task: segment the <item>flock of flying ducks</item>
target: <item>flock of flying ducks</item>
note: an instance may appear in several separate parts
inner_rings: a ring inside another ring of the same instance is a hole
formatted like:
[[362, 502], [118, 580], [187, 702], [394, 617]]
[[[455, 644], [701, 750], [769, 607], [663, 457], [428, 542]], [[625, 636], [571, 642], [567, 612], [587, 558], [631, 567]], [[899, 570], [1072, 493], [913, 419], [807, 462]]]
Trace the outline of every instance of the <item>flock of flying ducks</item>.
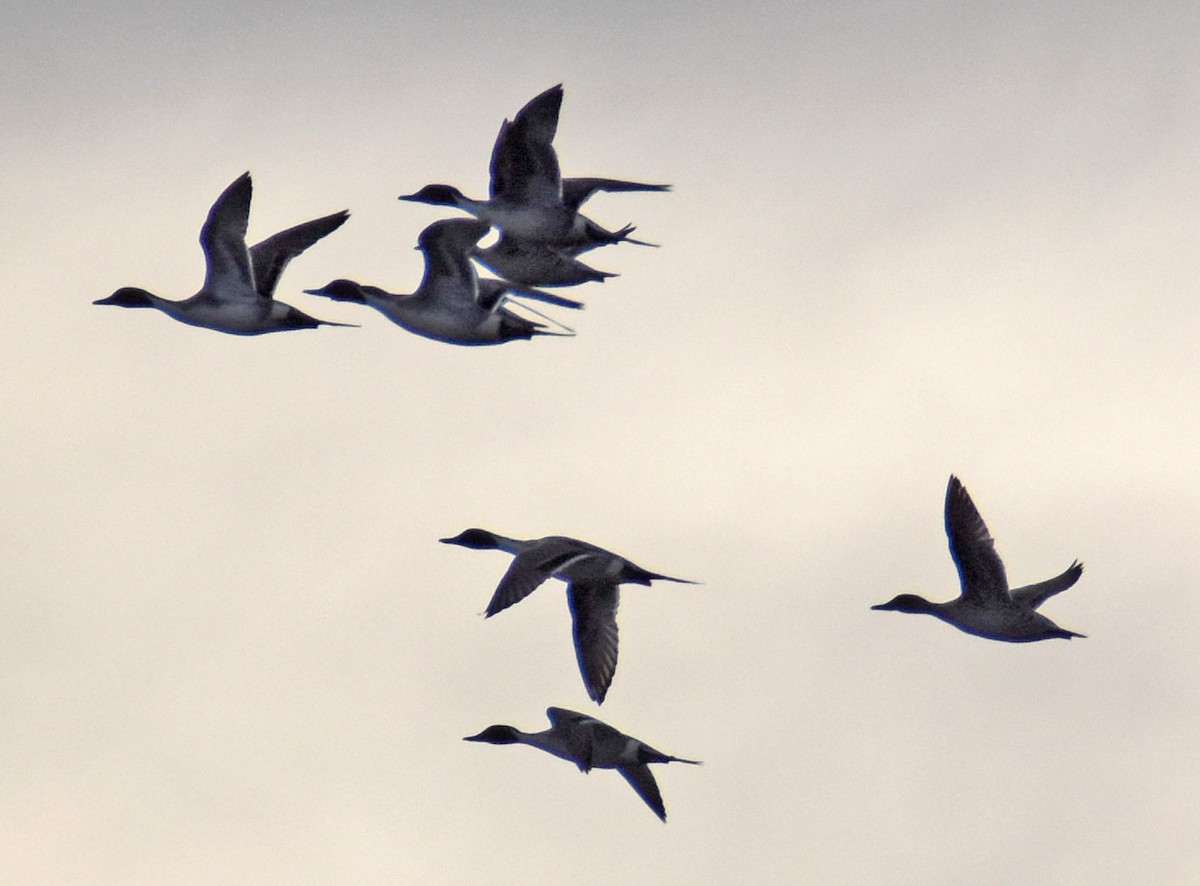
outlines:
[[[603, 281], [614, 274], [590, 268], [576, 257], [587, 251], [618, 242], [653, 245], [631, 238], [632, 225], [610, 232], [579, 212], [580, 206], [596, 192], [667, 191], [671, 186], [597, 178], [562, 178], [553, 144], [563, 93], [560, 84], [538, 95], [501, 126], [491, 157], [489, 200], [473, 200], [450, 185], [432, 184], [398, 199], [459, 208], [476, 217], [437, 220], [420, 233], [417, 244], [425, 259], [425, 274], [414, 293], [398, 294], [347, 279], [337, 279], [307, 294], [368, 305], [409, 331], [436, 340], [459, 345], [497, 344], [542, 335], [574, 335], [569, 328], [551, 321], [557, 330], [508, 308], [509, 303], [549, 320], [514, 295], [573, 310], [584, 306], [581, 302], [538, 289]], [[248, 248], [245, 243], [252, 192], [251, 176], [246, 172], [226, 188], [213, 204], [199, 238], [207, 261], [204, 285], [194, 296], [176, 302], [135, 287], [124, 287], [93, 304], [155, 308], [184, 323], [244, 336], [346, 323], [319, 320], [274, 298], [274, 289], [286, 263], [340, 227], [349, 217], [347, 210], [295, 226]], [[502, 234], [495, 244], [482, 249], [477, 244], [495, 226]], [[489, 267], [504, 279], [480, 278], [472, 260]]]
[[[454, 207], [475, 217], [435, 220], [417, 238], [426, 263], [423, 279], [413, 294], [397, 294], [341, 278], [307, 294], [368, 305], [414, 334], [457, 345], [495, 344], [542, 335], [574, 335], [557, 322], [557, 331], [509, 308], [510, 303], [547, 321], [517, 296], [565, 308], [582, 308], [581, 302], [539, 289], [601, 282], [612, 274], [585, 265], [577, 256], [599, 247], [622, 242], [653, 245], [631, 238], [632, 225], [611, 232], [580, 213], [581, 205], [596, 192], [667, 191], [671, 186], [597, 178], [562, 178], [553, 144], [563, 93], [560, 84], [536, 96], [500, 128], [491, 156], [489, 200], [470, 199], [450, 185], [432, 184], [398, 199]], [[204, 285], [193, 297], [176, 301], [128, 286], [93, 304], [154, 308], [183, 323], [240, 335], [349, 324], [318, 319], [273, 298], [278, 280], [289, 261], [343, 225], [350, 216], [346, 210], [299, 224], [248, 248], [245, 241], [253, 185], [247, 172], [230, 184], [215, 201], [199, 234], [207, 265]], [[617, 614], [620, 584], [650, 585], [651, 581], [694, 582], [650, 571], [596, 545], [559, 535], [523, 541], [474, 527], [441, 542], [470, 548], [503, 551], [514, 557], [487, 606], [488, 617], [518, 603], [551, 577], [565, 582], [578, 664], [588, 696], [598, 705], [604, 702], [616, 671], [618, 648]], [[938, 604], [908, 593], [871, 608], [932, 615], [967, 633], [994, 640], [1020, 642], [1084, 636], [1061, 628], [1036, 610], [1044, 601], [1074, 585], [1084, 570], [1078, 560], [1056, 578], [1011, 590], [991, 535], [963, 484], [951, 475], [945, 499], [945, 528], [962, 587], [958, 598]], [[497, 744], [523, 743], [570, 761], [586, 772], [594, 768], [616, 768], [660, 819], [666, 820], [665, 807], [649, 763], [700, 762], [667, 755], [589, 715], [551, 706], [549, 729], [531, 733], [497, 723], [464, 740]], [[478, 244], [493, 227], [499, 231], [497, 243], [481, 249]], [[473, 261], [490, 268], [500, 279], [478, 277]]]

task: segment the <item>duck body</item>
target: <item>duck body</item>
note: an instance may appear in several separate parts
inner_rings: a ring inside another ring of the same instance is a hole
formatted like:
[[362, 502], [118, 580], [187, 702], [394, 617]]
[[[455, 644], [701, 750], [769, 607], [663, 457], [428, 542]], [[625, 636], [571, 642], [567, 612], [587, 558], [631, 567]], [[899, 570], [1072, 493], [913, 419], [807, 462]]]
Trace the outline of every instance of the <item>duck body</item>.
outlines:
[[568, 252], [540, 243], [520, 240], [504, 234], [497, 243], [484, 249], [475, 249], [472, 257], [506, 280], [529, 286], [572, 286], [590, 282], [600, 282], [617, 275], [595, 269], [577, 259]]
[[1015, 643], [1085, 636], [1062, 628], [1036, 610], [1048, 598], [1074, 585], [1082, 575], [1083, 567], [1077, 560], [1061, 574], [1042, 582], [1010, 590], [1003, 562], [995, 551], [994, 541], [965, 487], [952, 475], [946, 488], [945, 523], [951, 554], [957, 566], [962, 590], [959, 597], [946, 602], [932, 602], [914, 594], [901, 594], [886, 603], [875, 605], [871, 609], [932, 615], [964, 632], [989, 639]]
[[665, 805], [649, 764], [674, 762], [700, 765], [700, 761], [686, 759], [665, 754], [593, 717], [564, 708], [550, 707], [546, 712], [552, 728], [530, 734], [507, 725], [499, 724], [491, 726], [474, 736], [468, 736], [463, 740], [496, 744], [526, 744], [573, 763], [585, 774], [594, 768], [616, 769], [662, 821], [666, 820]]
[[289, 305], [270, 299], [231, 299], [214, 296], [203, 292], [184, 300], [174, 301], [135, 287], [123, 287], [105, 299], [97, 300], [93, 304], [126, 307], [142, 307], [155, 308], [173, 319], [189, 325], [237, 335], [258, 335], [274, 332], [317, 327], [322, 325], [341, 326], [349, 325], [317, 319]]
[[435, 222], [422, 231], [417, 244], [425, 258], [425, 271], [421, 284], [413, 294], [394, 294], [380, 288], [344, 279], [335, 280], [320, 289], [306, 290], [307, 294], [368, 305], [409, 331], [427, 338], [458, 345], [492, 345], [514, 340], [527, 340], [538, 335], [563, 335], [506, 308], [505, 303], [511, 293], [545, 301], [562, 307], [581, 308], [581, 302], [500, 281], [479, 279], [468, 255], [488, 229], [487, 224], [467, 219], [449, 219]]
[[254, 335], [326, 325], [341, 326], [350, 325], [320, 320], [273, 298], [278, 279], [291, 259], [342, 225], [350, 215], [344, 211], [297, 225], [248, 248], [245, 243], [252, 189], [250, 174], [245, 173], [227, 187], [214, 203], [199, 237], [206, 259], [206, 275], [203, 287], [191, 298], [175, 301], [136, 287], [124, 287], [92, 304], [157, 309], [181, 323], [236, 335]]
[[694, 585], [692, 581], [649, 571], [621, 556], [589, 543], [563, 536], [526, 540], [509, 538], [483, 529], [471, 528], [454, 537], [441, 539], [441, 543], [454, 544], [475, 549], [495, 549], [511, 554], [514, 559], [495, 590], [484, 615], [490, 617], [522, 600], [548, 579], [557, 578], [567, 583], [567, 599], [572, 616], [574, 645], [581, 674], [590, 698], [602, 705], [615, 673], [618, 654], [618, 628], [616, 618], [621, 583], [649, 586], [654, 579]]
[[394, 294], [375, 286], [361, 284], [339, 278], [321, 289], [305, 290], [309, 294], [326, 297], [335, 300], [361, 303], [373, 308], [401, 327], [420, 336], [449, 344], [468, 346], [495, 345], [514, 340], [528, 340], [536, 335], [552, 333], [542, 331], [541, 326], [502, 307], [485, 310], [473, 302], [454, 301], [441, 303], [425, 301], [417, 294]]
[[556, 247], [567, 247], [597, 239], [607, 242], [617, 242], [621, 237], [615, 232], [607, 232], [595, 225], [589, 228], [588, 220], [557, 204], [541, 205], [497, 197], [485, 201], [468, 197], [456, 188], [448, 185], [429, 185], [414, 194], [401, 196], [400, 200], [450, 206], [465, 211], [490, 227], [496, 227], [511, 237]]
[[980, 606], [963, 602], [961, 598], [942, 603], [931, 602], [912, 594], [899, 595], [887, 604], [875, 605], [872, 609], [930, 614], [968, 634], [990, 639], [1013, 643], [1033, 642], [1047, 639], [1080, 637], [1084, 635], [1062, 629], [1047, 617], [1032, 609], [1014, 604], [1009, 606], [997, 605]]

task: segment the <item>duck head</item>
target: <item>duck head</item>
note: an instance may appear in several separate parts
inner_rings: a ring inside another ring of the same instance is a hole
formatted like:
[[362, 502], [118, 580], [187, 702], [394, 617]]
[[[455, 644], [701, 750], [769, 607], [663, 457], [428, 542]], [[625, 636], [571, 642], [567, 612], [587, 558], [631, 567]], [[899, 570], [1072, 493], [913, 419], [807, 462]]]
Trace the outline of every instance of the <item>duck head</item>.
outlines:
[[417, 192], [407, 195], [401, 195], [398, 199], [411, 202], [420, 202], [435, 205], [442, 205], [457, 206], [464, 196], [460, 190], [452, 186], [443, 184], [431, 184], [424, 187]]
[[931, 613], [934, 609], [933, 604], [919, 596], [914, 594], [905, 593], [895, 597], [890, 601], [872, 606], [872, 610], [898, 611], [909, 613]]
[[320, 289], [313, 289], [303, 290], [307, 294], [316, 295], [339, 301], [363, 303], [364, 299], [362, 285], [347, 279], [336, 279]]
[[112, 305], [131, 308], [144, 307], [155, 307], [154, 297], [148, 291], [134, 287], [124, 287], [117, 290], [105, 298], [93, 301], [93, 305]]
[[439, 539], [440, 543], [453, 544], [475, 549], [497, 549], [499, 545], [495, 534], [481, 528], [469, 528], [456, 536]]
[[462, 740], [497, 744], [511, 744], [520, 742], [520, 732], [512, 726], [497, 724], [488, 727], [477, 735], [466, 737]]

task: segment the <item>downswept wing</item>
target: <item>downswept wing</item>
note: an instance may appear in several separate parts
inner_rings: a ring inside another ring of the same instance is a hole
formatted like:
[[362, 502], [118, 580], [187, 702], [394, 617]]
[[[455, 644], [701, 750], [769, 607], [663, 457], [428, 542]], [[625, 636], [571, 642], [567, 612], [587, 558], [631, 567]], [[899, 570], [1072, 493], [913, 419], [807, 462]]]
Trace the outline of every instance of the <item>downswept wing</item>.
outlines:
[[957, 477], [952, 475], [948, 483], [945, 505], [945, 526], [951, 554], [958, 569], [963, 598], [977, 604], [983, 604], [998, 599], [1009, 600], [1008, 585], [1004, 564], [995, 550], [994, 541], [971, 498]]
[[498, 585], [487, 607], [486, 616], [491, 616], [524, 599], [558, 571], [580, 557], [589, 555], [572, 543], [550, 539], [516, 554]]
[[568, 586], [567, 595], [573, 621], [573, 635], [577, 659], [589, 697], [601, 705], [614, 676], [618, 657], [618, 628], [616, 617], [619, 601], [619, 585], [615, 583], [593, 583], [585, 585], [572, 584]]
[[618, 770], [635, 791], [662, 821], [666, 822], [666, 814], [664, 802], [655, 779], [648, 764], [642, 763], [637, 765], [631, 764], [619, 767]]

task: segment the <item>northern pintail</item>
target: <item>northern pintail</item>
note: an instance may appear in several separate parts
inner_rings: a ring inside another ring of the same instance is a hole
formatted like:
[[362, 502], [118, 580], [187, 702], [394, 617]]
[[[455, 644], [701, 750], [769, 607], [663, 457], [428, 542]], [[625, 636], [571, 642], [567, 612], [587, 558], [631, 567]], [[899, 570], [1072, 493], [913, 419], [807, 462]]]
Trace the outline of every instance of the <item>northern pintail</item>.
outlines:
[[370, 305], [397, 324], [416, 334], [447, 343], [465, 345], [489, 345], [541, 335], [572, 335], [571, 329], [557, 332], [511, 311], [505, 306], [510, 294], [518, 294], [568, 308], [582, 308], [580, 302], [502, 281], [479, 278], [469, 258], [470, 251], [489, 228], [488, 224], [468, 219], [449, 219], [432, 223], [419, 235], [418, 248], [424, 253], [425, 269], [421, 284], [413, 294], [393, 294], [379, 288], [344, 279], [334, 280], [321, 289], [304, 290], [309, 294]]
[[498, 585], [487, 607], [486, 616], [490, 617], [523, 599], [549, 578], [557, 578], [567, 583], [567, 599], [572, 614], [574, 643], [578, 663], [589, 697], [602, 705], [615, 672], [618, 654], [618, 628], [616, 618], [619, 601], [619, 584], [627, 583], [649, 586], [654, 579], [695, 585], [692, 581], [648, 571], [620, 556], [591, 544], [568, 537], [554, 536], [530, 540], [511, 539], [480, 528], [470, 528], [454, 537], [440, 539], [441, 543], [453, 544], [475, 549], [497, 549], [513, 555], [514, 559]]
[[610, 232], [578, 212], [581, 204], [597, 191], [668, 191], [671, 186], [597, 178], [562, 179], [553, 141], [556, 131], [563, 93], [561, 83], [532, 98], [511, 120], [504, 120], [494, 145], [490, 166], [490, 200], [476, 200], [465, 196], [457, 187], [435, 183], [398, 199], [457, 207], [502, 230], [509, 237], [556, 247], [583, 249], [623, 241], [648, 245], [629, 237], [633, 226]]
[[1084, 567], [1077, 560], [1060, 575], [1039, 583], [1010, 590], [1004, 565], [995, 550], [994, 541], [966, 489], [956, 477], [951, 475], [946, 492], [945, 523], [951, 553], [959, 573], [962, 594], [954, 600], [941, 603], [931, 602], [913, 594], [902, 594], [871, 609], [930, 614], [968, 633], [986, 638], [1010, 642], [1029, 642], [1054, 638], [1085, 637], [1063, 629], [1035, 610], [1048, 598], [1069, 588], [1080, 578]]
[[508, 725], [494, 724], [475, 736], [468, 736], [463, 740], [499, 744], [526, 744], [572, 762], [585, 774], [594, 768], [616, 769], [663, 822], [667, 818], [661, 793], [648, 764], [678, 762], [699, 766], [702, 761], [690, 760], [665, 754], [593, 717], [563, 708], [549, 707], [546, 712], [552, 727], [541, 732], [527, 733]]
[[194, 296], [176, 302], [135, 287], [124, 287], [92, 304], [155, 308], [183, 323], [238, 335], [253, 335], [294, 329], [353, 325], [316, 319], [272, 297], [279, 278], [289, 261], [343, 224], [350, 215], [346, 210], [294, 226], [247, 249], [245, 241], [252, 193], [251, 177], [248, 171], [230, 184], [214, 202], [199, 237], [207, 261], [204, 285]]
[[506, 280], [529, 286], [571, 286], [589, 282], [602, 282], [606, 279], [617, 275], [595, 269], [577, 259], [567, 251], [543, 244], [520, 240], [504, 235], [491, 247], [473, 250], [472, 257]]

